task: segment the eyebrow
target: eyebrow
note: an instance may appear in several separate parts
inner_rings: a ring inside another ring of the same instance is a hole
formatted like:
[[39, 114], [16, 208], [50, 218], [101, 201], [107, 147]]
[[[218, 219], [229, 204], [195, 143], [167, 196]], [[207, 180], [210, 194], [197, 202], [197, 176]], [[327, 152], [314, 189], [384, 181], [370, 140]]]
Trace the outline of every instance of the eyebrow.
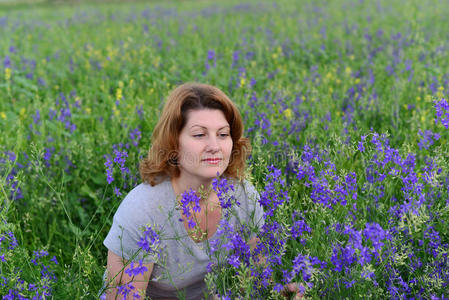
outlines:
[[[192, 129], [194, 127], [200, 127], [204, 129], [207, 129], [207, 127], [199, 125], [195, 125], [197, 124], [193, 125], [189, 128]], [[226, 128], [230, 128], [230, 126], [228, 125], [226, 125], [217, 129], [220, 130]]]

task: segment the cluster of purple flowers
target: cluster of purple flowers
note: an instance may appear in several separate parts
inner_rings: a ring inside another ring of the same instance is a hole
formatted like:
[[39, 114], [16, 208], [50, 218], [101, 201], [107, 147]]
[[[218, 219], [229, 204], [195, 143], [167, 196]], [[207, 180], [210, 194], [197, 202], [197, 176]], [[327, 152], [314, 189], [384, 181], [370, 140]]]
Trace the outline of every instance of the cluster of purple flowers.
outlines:
[[422, 150], [423, 148], [427, 149], [434, 144], [434, 141], [439, 140], [440, 136], [440, 134], [436, 133], [434, 133], [430, 130], [425, 130], [423, 133], [422, 130], [419, 130], [418, 134], [421, 138], [419, 142], [418, 143], [419, 149]]
[[230, 183], [228, 179], [224, 177], [221, 178], [217, 177], [213, 179], [212, 186], [213, 190], [216, 192], [220, 202], [221, 207], [224, 209], [230, 208], [233, 204], [240, 205], [240, 204], [235, 197], [231, 192], [234, 192], [234, 185]]
[[146, 254], [144, 255], [153, 255], [153, 257], [155, 257], [159, 258], [160, 256], [160, 252], [159, 250], [161, 243], [160, 233], [158, 232], [156, 227], [148, 225], [144, 228], [143, 232], [143, 236], [139, 239], [138, 245]]
[[[7, 151], [3, 153], [6, 157], [0, 157], [0, 173], [2, 176], [6, 175], [6, 184], [9, 188], [9, 195], [10, 199], [16, 200], [24, 198], [23, 194], [22, 189], [19, 184], [19, 180], [16, 177], [20, 169], [24, 169], [28, 167], [29, 163], [25, 165], [19, 162], [17, 156], [13, 151]], [[26, 154], [24, 154], [24, 157], [27, 158]], [[9, 166], [13, 165], [13, 167]]]
[[[54, 255], [50, 260], [48, 251], [44, 250], [34, 251], [31, 259], [27, 262], [27, 258], [14, 235], [11, 231], [0, 233], [0, 264], [2, 271], [0, 278], [0, 294], [2, 294], [4, 300], [9, 299], [45, 299], [52, 296], [52, 286], [57, 280], [55, 275], [54, 266], [58, 265], [58, 261]], [[20, 268], [17, 267], [19, 264]]]
[[358, 192], [357, 177], [356, 173], [350, 172], [343, 176], [337, 175], [336, 167], [334, 163], [325, 157], [325, 154], [316, 152], [312, 147], [306, 144], [303, 148], [301, 159], [293, 164], [291, 171], [301, 183], [310, 190], [309, 196], [315, 203], [319, 203], [325, 207], [332, 209], [338, 204], [345, 206], [350, 199], [352, 201], [357, 199]]
[[132, 277], [140, 274], [144, 275], [143, 274], [148, 271], [148, 269], [145, 265], [144, 267], [143, 264], [142, 260], [139, 260], [139, 263], [135, 265], [134, 266], [134, 262], [130, 262], [132, 263], [126, 268], [125, 273], [129, 275], [128, 276]]
[[272, 165], [268, 167], [269, 173], [267, 174], [265, 179], [266, 181], [265, 189], [261, 192], [259, 201], [260, 205], [264, 208], [265, 216], [267, 218], [272, 217], [277, 209], [284, 203], [289, 201], [288, 191], [286, 188], [286, 184], [285, 180], [281, 176], [281, 170]]
[[304, 245], [306, 243], [306, 239], [302, 238], [304, 233], [311, 233], [311, 229], [304, 219], [299, 213], [295, 211], [292, 215], [292, 225], [290, 231], [291, 237], [294, 239], [301, 238], [300, 243]]
[[[137, 174], [132, 174], [127, 164], [129, 144], [113, 144], [113, 154], [111, 155], [108, 154], [103, 156], [105, 160], [104, 164], [106, 168], [106, 179], [108, 184], [110, 184], [117, 179], [117, 183], [114, 185], [113, 190], [114, 193], [117, 197], [122, 195], [120, 188], [126, 189], [131, 186], [135, 186], [138, 181]], [[114, 177], [115, 170], [116, 166], [118, 170], [117, 169], [116, 173], [120, 173], [119, 177]], [[138, 141], [138, 136], [135, 136], [135, 141]], [[135, 134], [140, 133], [141, 132], [135, 132]]]
[[132, 143], [135, 147], [137, 147], [140, 140], [142, 136], [141, 137], [141, 132], [139, 127], [132, 129], [129, 133], [129, 137]]
[[[79, 109], [80, 105], [79, 101], [75, 101], [71, 106], [66, 96], [61, 92], [56, 100], [57, 110], [50, 109], [49, 114], [49, 119], [51, 120], [55, 119], [60, 122], [64, 124], [65, 128], [69, 130], [72, 134], [76, 130], [77, 126], [72, 121], [72, 111], [73, 107]], [[73, 91], [70, 94], [70, 98], [74, 98], [77, 92]]]
[[[341, 244], [341, 239], [339, 239], [340, 243], [335, 244], [332, 248], [332, 254], [330, 261], [333, 266], [332, 271], [339, 272], [343, 272], [347, 275], [350, 275], [357, 263], [362, 267], [371, 263], [373, 258], [380, 259], [382, 254], [381, 250], [386, 239], [392, 239], [383, 228], [378, 223], [373, 223], [371, 224], [366, 224], [365, 230], [358, 230], [349, 225], [338, 224], [334, 225], [334, 231], [347, 237], [347, 241], [345, 244]], [[344, 283], [347, 286], [352, 286], [351, 280]]]
[[122, 285], [117, 286], [117, 294], [122, 296], [124, 300], [125, 299], [128, 299], [128, 296], [132, 293], [133, 298], [131, 299], [141, 299], [141, 296], [137, 293], [139, 292], [133, 292], [135, 289], [134, 285], [130, 282], [131, 283], [126, 283]]
[[447, 100], [448, 99], [442, 99], [438, 101], [435, 101], [435, 111], [436, 109], [435, 118], [435, 123], [441, 122], [441, 123], [447, 130], [449, 127], [449, 104]]
[[[181, 207], [183, 216], [187, 219], [188, 225], [189, 228], [193, 229], [196, 225], [196, 223], [194, 219], [194, 215], [190, 211], [196, 212], [200, 212], [201, 209], [200, 204], [200, 196], [194, 190], [190, 189], [181, 194], [181, 200], [180, 198], [181, 203]], [[178, 219], [181, 223], [184, 219]]]
[[[308, 288], [313, 286], [312, 275], [317, 267], [326, 264], [317, 258], [298, 253], [286, 263], [290, 259], [286, 256], [287, 242], [300, 240], [300, 243], [305, 244], [305, 235], [311, 233], [311, 229], [303, 217], [296, 210], [292, 215], [293, 226], [285, 226], [283, 222], [279, 222], [279, 217], [282, 213], [280, 206], [289, 201], [289, 196], [285, 189], [286, 183], [281, 170], [271, 165], [265, 177], [265, 187], [257, 201], [264, 209], [264, 223], [260, 229], [253, 228], [247, 224], [236, 226], [224, 218], [220, 222], [215, 237], [210, 243], [211, 255], [219, 254], [222, 249], [226, 250], [223, 263], [231, 268], [236, 274], [249, 270], [252, 280], [251, 296], [257, 298], [266, 297], [272, 288], [280, 292], [284, 285], [295, 280], [302, 280]], [[216, 180], [214, 184], [215, 191], [229, 191], [230, 182], [223, 180]], [[237, 298], [243, 296], [237, 288], [231, 291], [221, 291], [224, 297]], [[218, 268], [210, 267], [210, 272], [215, 272], [216, 276], [226, 276], [219, 273], [230, 268]], [[249, 239], [256, 236], [258, 237], [256, 244], [250, 246]], [[277, 276], [281, 276], [281, 282], [272, 280]], [[219, 193], [225, 198], [231, 195], [224, 193]]]
[[205, 70], [203, 73], [203, 75], [207, 74], [207, 73], [211, 68], [212, 67], [216, 67], [216, 59], [217, 61], [216, 53], [213, 49], [209, 49], [207, 53], [207, 57], [205, 63]]

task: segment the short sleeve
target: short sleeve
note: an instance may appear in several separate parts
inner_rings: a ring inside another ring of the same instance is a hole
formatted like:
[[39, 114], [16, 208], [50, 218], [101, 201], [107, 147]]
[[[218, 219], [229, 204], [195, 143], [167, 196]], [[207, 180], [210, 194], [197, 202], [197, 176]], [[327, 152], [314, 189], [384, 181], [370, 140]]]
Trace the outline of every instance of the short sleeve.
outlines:
[[154, 262], [153, 258], [140, 248], [138, 244], [141, 239], [144, 235], [143, 230], [146, 225], [152, 223], [150, 217], [145, 213], [145, 209], [142, 209], [143, 203], [141, 203], [143, 197], [133, 190], [124, 199], [117, 210], [113, 218], [113, 224], [103, 243], [108, 249], [117, 255], [127, 260], [134, 261], [142, 260], [145, 263], [149, 263]]

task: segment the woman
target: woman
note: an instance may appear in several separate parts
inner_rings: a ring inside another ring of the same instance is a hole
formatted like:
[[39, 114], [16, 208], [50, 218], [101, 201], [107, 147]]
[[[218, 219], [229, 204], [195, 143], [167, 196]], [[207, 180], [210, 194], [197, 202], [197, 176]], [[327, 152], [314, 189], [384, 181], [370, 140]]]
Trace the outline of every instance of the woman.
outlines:
[[[211, 260], [209, 246], [222, 218], [227, 215], [231, 224], [243, 224], [251, 226], [262, 226], [263, 211], [257, 203], [258, 194], [254, 187], [244, 180], [245, 162], [250, 150], [249, 141], [243, 137], [243, 125], [241, 117], [236, 107], [226, 95], [216, 87], [203, 84], [188, 83], [177, 87], [169, 96], [152, 136], [152, 145], [146, 159], [141, 162], [140, 169], [141, 176], [144, 182], [133, 189], [123, 201], [114, 216], [112, 227], [103, 244], [108, 248], [107, 270], [109, 286], [106, 299], [116, 299], [117, 287], [121, 285], [121, 292], [128, 282], [132, 282], [134, 288], [129, 294], [128, 298], [132, 299], [136, 291], [153, 299], [209, 299], [204, 281], [207, 268]], [[226, 207], [221, 205], [217, 193], [211, 188], [212, 182], [218, 175], [229, 179], [234, 183], [234, 196], [239, 205], [232, 205], [233, 213], [229, 214]], [[145, 255], [145, 251], [141, 251], [142, 228], [149, 225], [153, 228], [157, 228], [164, 237], [160, 239], [159, 255]], [[197, 210], [192, 206], [184, 207], [183, 213], [178, 209], [184, 202], [182, 196], [193, 192], [199, 198]], [[123, 271], [126, 261], [132, 261], [137, 267], [135, 273]], [[256, 244], [254, 238], [250, 243]]]

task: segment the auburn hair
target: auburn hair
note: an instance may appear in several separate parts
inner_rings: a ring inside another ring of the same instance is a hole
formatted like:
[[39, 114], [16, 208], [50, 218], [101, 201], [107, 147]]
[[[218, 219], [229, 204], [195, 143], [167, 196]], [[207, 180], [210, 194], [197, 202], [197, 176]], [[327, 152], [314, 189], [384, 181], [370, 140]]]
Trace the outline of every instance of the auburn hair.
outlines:
[[180, 174], [180, 170], [177, 164], [177, 158], [179, 146], [179, 136], [181, 131], [186, 123], [188, 112], [192, 110], [209, 109], [216, 109], [221, 110], [230, 126], [230, 133], [233, 143], [231, 155], [228, 167], [225, 171], [224, 175], [241, 180], [244, 176], [246, 160], [251, 151], [251, 146], [249, 140], [243, 137], [243, 132], [244, 128], [241, 115], [234, 103], [219, 89], [211, 85], [195, 83], [185, 83], [174, 89], [169, 95], [163, 108], [161, 116], [154, 129], [152, 135], [152, 142], [147, 157], [140, 162], [139, 170], [142, 180], [153, 186], [159, 183], [162, 178], [167, 176], [177, 178]]

